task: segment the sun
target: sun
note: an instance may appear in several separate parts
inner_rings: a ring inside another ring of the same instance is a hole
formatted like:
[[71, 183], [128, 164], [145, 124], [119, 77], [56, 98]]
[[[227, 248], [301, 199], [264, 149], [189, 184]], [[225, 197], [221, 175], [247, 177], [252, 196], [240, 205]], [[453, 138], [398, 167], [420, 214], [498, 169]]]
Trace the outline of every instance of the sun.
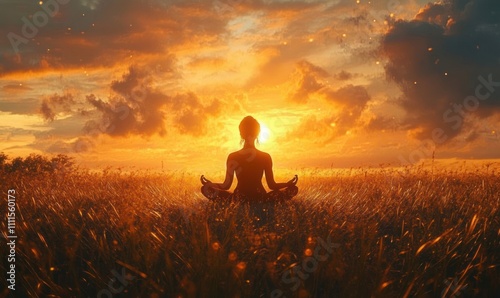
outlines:
[[265, 143], [268, 141], [271, 134], [271, 132], [269, 128], [263, 123], [261, 121], [260, 126], [260, 133], [258, 137], [259, 142], [261, 143]]

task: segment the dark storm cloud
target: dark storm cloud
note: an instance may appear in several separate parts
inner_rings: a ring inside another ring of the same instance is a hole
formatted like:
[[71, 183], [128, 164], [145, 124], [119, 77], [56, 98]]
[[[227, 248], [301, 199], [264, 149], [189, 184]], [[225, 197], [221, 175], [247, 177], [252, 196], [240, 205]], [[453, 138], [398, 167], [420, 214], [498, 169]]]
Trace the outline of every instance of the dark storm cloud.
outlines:
[[54, 121], [55, 117], [58, 112], [71, 112], [72, 106], [76, 103], [73, 97], [73, 95], [68, 93], [69, 94], [61, 95], [56, 94], [54, 95], [43, 99], [39, 110], [43, 118], [48, 121]]
[[463, 120], [472, 117], [486, 118], [500, 112], [500, 2], [495, 0], [454, 0], [439, 4], [428, 4], [417, 15], [415, 19], [410, 21], [400, 20], [394, 23], [389, 31], [383, 38], [381, 46], [383, 52], [388, 59], [385, 69], [387, 77], [398, 85], [404, 94], [401, 103], [408, 114], [404, 122], [406, 128], [411, 129], [416, 137], [422, 139], [432, 139], [436, 130], [448, 138], [452, 138], [463, 132], [475, 128]]
[[210, 118], [219, 114], [221, 107], [219, 100], [213, 100], [208, 104], [204, 104], [201, 99], [193, 93], [179, 94], [174, 96], [168, 95], [152, 86], [151, 82], [152, 78], [150, 73], [131, 67], [128, 72], [124, 74], [121, 80], [112, 81], [111, 85], [114, 95], [109, 100], [105, 101], [93, 95], [86, 96], [87, 102], [101, 115], [100, 119], [88, 121], [85, 126], [85, 131], [90, 134], [106, 134], [118, 137], [132, 135], [151, 136], [155, 134], [162, 136], [167, 133], [168, 127], [171, 123], [182, 133], [186, 134], [199, 135], [206, 132], [206, 127]]
[[437, 3], [428, 3], [424, 8], [420, 10], [418, 14], [415, 17], [416, 20], [420, 20], [423, 21], [430, 23], [435, 23], [444, 26], [447, 24], [448, 19], [448, 15], [445, 14], [446, 12], [444, 5]]
[[[114, 0], [104, 1], [84, 1], [50, 0], [44, 2], [59, 3], [57, 11], [53, 16], [44, 9], [45, 5], [39, 5], [37, 1], [20, 1], [4, 3], [0, 12], [0, 72], [4, 74], [17, 71], [53, 69], [61, 69], [82, 66], [88, 67], [97, 66], [111, 66], [133, 55], [148, 54], [164, 54], [170, 46], [217, 43], [219, 35], [225, 32], [226, 20], [218, 16], [211, 8], [212, 2], [186, 3], [181, 2], [165, 6], [159, 1]], [[36, 19], [44, 13], [47, 19]]]

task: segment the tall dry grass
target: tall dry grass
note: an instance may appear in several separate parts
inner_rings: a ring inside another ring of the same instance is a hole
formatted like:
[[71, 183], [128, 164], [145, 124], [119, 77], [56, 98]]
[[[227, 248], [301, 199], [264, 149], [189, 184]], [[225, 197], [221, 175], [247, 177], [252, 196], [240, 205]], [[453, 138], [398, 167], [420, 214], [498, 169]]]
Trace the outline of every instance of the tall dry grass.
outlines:
[[[108, 297], [106, 290], [114, 297], [269, 297], [277, 288], [287, 297], [442, 297], [495, 297], [500, 291], [500, 175], [492, 171], [429, 172], [421, 168], [398, 170], [381, 168], [369, 170], [361, 169], [321, 173], [306, 171], [301, 173], [298, 196], [294, 200], [264, 211], [237, 204], [212, 204], [199, 194], [198, 176], [187, 174], [122, 173], [118, 171], [86, 172], [29, 175], [16, 173], [2, 176], [1, 189], [4, 199], [9, 188], [15, 188], [17, 195], [17, 297]], [[299, 289], [293, 289], [286, 273], [302, 263], [318, 245], [318, 241], [329, 238], [339, 245], [305, 278], [301, 276]], [[113, 272], [123, 274], [124, 284], [117, 280], [111, 282], [117, 293], [110, 292], [110, 280], [115, 277]], [[7, 210], [5, 198], [0, 204], [2, 214]], [[6, 232], [6, 220], [2, 220], [0, 227], [2, 233]], [[7, 247], [2, 244], [0, 251], [2, 256], [6, 255]], [[6, 260], [1, 260], [1, 271], [5, 272]], [[6, 281], [2, 277], [0, 287], [5, 289]]]

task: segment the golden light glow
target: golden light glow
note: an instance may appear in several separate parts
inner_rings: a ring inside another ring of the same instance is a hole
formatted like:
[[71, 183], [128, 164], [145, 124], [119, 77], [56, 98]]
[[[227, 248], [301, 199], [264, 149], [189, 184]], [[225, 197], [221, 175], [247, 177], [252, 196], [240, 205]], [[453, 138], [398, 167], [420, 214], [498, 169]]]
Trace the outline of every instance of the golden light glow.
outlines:
[[270, 130], [264, 123], [260, 122], [260, 126], [261, 130], [259, 135], [258, 138], [259, 142], [261, 143], [265, 143], [268, 141], [271, 134], [271, 132]]

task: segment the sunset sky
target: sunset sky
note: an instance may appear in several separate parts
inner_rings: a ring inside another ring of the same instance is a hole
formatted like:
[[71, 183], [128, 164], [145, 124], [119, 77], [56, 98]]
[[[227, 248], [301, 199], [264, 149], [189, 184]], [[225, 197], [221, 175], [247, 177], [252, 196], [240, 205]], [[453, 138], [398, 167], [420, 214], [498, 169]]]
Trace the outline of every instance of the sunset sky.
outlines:
[[376, 166], [380, 164], [398, 165], [433, 157], [445, 160], [500, 159], [500, 0], [452, 0], [431, 4], [427, 1], [303, 0], [222, 0], [218, 1], [148, 0], [52, 0], [48, 1], [0, 0], [0, 150], [11, 156], [22, 156], [32, 153], [54, 154], [63, 153], [73, 156], [85, 167], [115, 166], [159, 169], [163, 165], [165, 169], [202, 171], [224, 167], [227, 154], [240, 148], [238, 124], [245, 115], [252, 115], [264, 126], [259, 149], [270, 152], [277, 168]]

